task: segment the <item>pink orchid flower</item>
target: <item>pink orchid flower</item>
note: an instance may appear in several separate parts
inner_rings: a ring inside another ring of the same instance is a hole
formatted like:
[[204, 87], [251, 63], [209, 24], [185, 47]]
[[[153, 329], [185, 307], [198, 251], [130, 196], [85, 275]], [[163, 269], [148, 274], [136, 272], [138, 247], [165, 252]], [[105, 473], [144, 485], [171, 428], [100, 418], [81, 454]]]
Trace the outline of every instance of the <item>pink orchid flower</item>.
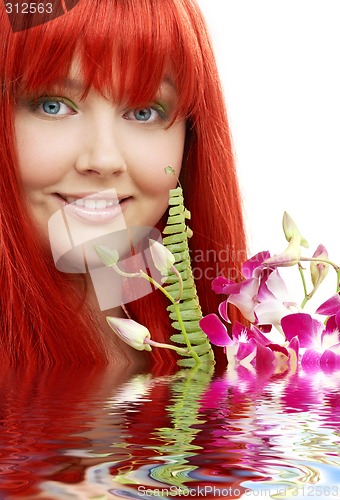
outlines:
[[338, 329], [330, 330], [325, 327], [325, 325], [318, 320], [313, 318], [308, 314], [302, 313], [287, 315], [281, 321], [282, 328], [287, 339], [291, 341], [295, 338], [298, 338], [302, 350], [301, 361], [301, 366], [308, 371], [321, 369], [328, 370], [340, 369], [340, 334]]
[[317, 309], [316, 314], [319, 314], [329, 316], [326, 322], [326, 331], [334, 331], [335, 329], [340, 330], [340, 294], [336, 294], [331, 297], [325, 302]]
[[[274, 325], [280, 332], [280, 322], [282, 317], [286, 315], [300, 310], [298, 305], [289, 301], [288, 292], [286, 286], [277, 269], [262, 266], [270, 257], [269, 252], [265, 251], [257, 254], [242, 265], [242, 273], [245, 279], [239, 283], [220, 276], [213, 280], [212, 288], [216, 293], [228, 295], [227, 299], [220, 304], [219, 309], [219, 314], [227, 323], [231, 322], [228, 315], [228, 305], [232, 304], [238, 308], [244, 317], [251, 323], [258, 325]], [[274, 341], [280, 341], [280, 337], [277, 335], [271, 339]]]
[[[254, 309], [254, 313], [256, 317], [256, 323], [260, 325], [273, 325], [280, 333], [281, 329], [280, 324], [283, 317], [294, 312], [300, 312], [300, 307], [295, 303], [290, 301], [289, 294], [285, 283], [276, 268], [270, 274], [267, 280], [260, 285], [257, 297], [258, 302]], [[280, 337], [276, 336], [276, 339], [273, 335], [273, 340], [278, 340], [279, 342]]]
[[245, 262], [242, 266], [242, 273], [245, 279], [239, 283], [221, 276], [217, 277], [212, 283], [212, 289], [218, 294], [223, 294], [228, 295], [227, 300], [220, 305], [220, 313], [225, 320], [230, 323], [228, 316], [227, 308], [228, 304], [233, 304], [238, 308], [246, 319], [252, 323], [256, 323], [256, 317], [254, 313], [255, 306], [257, 305], [257, 299], [256, 299], [263, 276], [263, 270], [261, 266], [262, 262], [270, 257], [268, 250], [257, 254]]
[[229, 364], [238, 364], [246, 367], [250, 369], [252, 368], [251, 363], [256, 355], [256, 349], [257, 345], [254, 337], [248, 337], [247, 331], [249, 329], [238, 323], [234, 323], [232, 331], [232, 337], [230, 337], [227, 329], [218, 316], [212, 313], [204, 317], [200, 322], [200, 326], [214, 345], [223, 346], [225, 350]]
[[232, 330], [232, 335], [230, 336], [226, 327], [216, 314], [209, 314], [200, 321], [200, 326], [208, 337], [212, 344], [224, 347], [228, 361], [228, 366], [234, 367], [238, 366], [246, 368], [250, 371], [254, 371], [262, 373], [281, 373], [291, 368], [295, 370], [297, 362], [299, 344], [297, 339], [293, 339], [287, 346], [271, 343], [269, 339], [257, 328], [253, 325], [250, 329], [238, 322], [234, 323]]

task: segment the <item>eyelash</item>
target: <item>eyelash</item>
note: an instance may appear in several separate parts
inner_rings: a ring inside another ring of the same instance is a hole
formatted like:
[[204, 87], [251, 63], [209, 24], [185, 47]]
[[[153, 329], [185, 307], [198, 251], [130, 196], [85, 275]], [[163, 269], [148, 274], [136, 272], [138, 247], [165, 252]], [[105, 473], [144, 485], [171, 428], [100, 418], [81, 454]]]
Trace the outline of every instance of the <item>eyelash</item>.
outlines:
[[40, 106], [48, 102], [53, 103], [53, 102], [63, 104], [71, 111], [70, 113], [60, 114], [49, 114], [41, 109], [41, 115], [45, 117], [54, 117], [54, 119], [61, 118], [61, 117], [76, 114], [78, 111], [76, 105], [69, 100], [65, 98], [57, 97], [42, 97], [33, 101], [29, 105], [30, 109], [34, 112], [38, 112]]
[[164, 107], [159, 104], [156, 104], [152, 106], [148, 106], [141, 108], [135, 108], [128, 111], [124, 113], [123, 118], [130, 119], [126, 117], [132, 113], [133, 114], [134, 114], [139, 112], [148, 110], [156, 112], [159, 116], [152, 120], [142, 121], [144, 120], [134, 120], [138, 123], [153, 123], [158, 120], [156, 119], [160, 119], [163, 121], [167, 121], [168, 117]]
[[[43, 118], [47, 120], [59, 120], [65, 117], [74, 115], [78, 113], [78, 107], [71, 101], [63, 97], [51, 97], [47, 96], [45, 97], [41, 97], [29, 103], [30, 110], [38, 114]], [[162, 105], [158, 103], [151, 105], [152, 106], [130, 109], [123, 114], [123, 119], [130, 120], [141, 125], [149, 125], [157, 123], [159, 120], [163, 122], [169, 121], [167, 113]], [[60, 113], [48, 113], [43, 110], [39, 110], [40, 106], [49, 102], [54, 102], [64, 104], [70, 111], [70, 113], [58, 114]], [[129, 119], [129, 115], [136, 113], [147, 110], [156, 112], [158, 116], [147, 120], [137, 120], [136, 117]]]

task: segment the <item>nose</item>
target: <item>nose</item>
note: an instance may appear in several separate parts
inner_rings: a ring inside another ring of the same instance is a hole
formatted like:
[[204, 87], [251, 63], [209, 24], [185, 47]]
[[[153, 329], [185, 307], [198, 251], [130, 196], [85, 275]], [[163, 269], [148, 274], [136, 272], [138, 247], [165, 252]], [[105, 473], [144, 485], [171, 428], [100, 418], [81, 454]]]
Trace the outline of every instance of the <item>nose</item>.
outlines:
[[92, 120], [87, 126], [87, 130], [83, 130], [83, 136], [81, 142], [83, 146], [76, 159], [75, 168], [80, 174], [91, 174], [103, 177], [109, 177], [115, 174], [126, 171], [127, 166], [125, 162], [124, 155], [120, 146], [119, 131], [113, 116], [106, 117], [103, 115], [96, 120]]

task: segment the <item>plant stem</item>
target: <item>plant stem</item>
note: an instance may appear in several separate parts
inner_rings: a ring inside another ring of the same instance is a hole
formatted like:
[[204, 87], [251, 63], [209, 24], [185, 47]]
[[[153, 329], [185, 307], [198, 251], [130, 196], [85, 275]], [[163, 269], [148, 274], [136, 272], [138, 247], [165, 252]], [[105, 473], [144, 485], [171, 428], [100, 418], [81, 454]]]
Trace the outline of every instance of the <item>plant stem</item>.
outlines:
[[157, 289], [161, 290], [164, 295], [172, 302], [170, 303], [174, 303], [174, 299], [173, 298], [160, 284], [147, 274], [142, 271], [139, 273], [139, 277], [141, 277], [147, 280], [154, 285]]
[[[305, 262], [311, 262], [324, 263], [329, 265], [334, 268], [334, 269], [337, 274], [337, 280], [336, 293], [340, 293], [340, 268], [338, 265], [331, 261], [326, 259], [313, 258], [301, 257], [300, 262], [304, 261]], [[310, 294], [305, 295], [305, 298], [301, 306], [303, 308], [307, 301], [314, 295], [313, 292]]]
[[175, 266], [172, 266], [170, 270], [175, 274], [178, 280], [179, 286], [179, 291], [177, 296], [175, 300], [176, 303], [179, 303], [182, 295], [183, 289], [183, 281], [181, 276], [179, 272]]
[[189, 339], [183, 322], [178, 303], [166, 290], [165, 288], [161, 286], [161, 285], [148, 275], [142, 271], [140, 273], [140, 277], [147, 279], [151, 283], [165, 295], [170, 301], [173, 305], [178, 322], [181, 328], [182, 333], [188, 348], [188, 352], [192, 357], [198, 365], [202, 363], [197, 354], [193, 349]]
[[309, 299], [308, 293], [307, 290], [306, 282], [304, 274], [304, 270], [300, 263], [299, 262], [298, 267], [303, 286], [304, 294], [304, 298], [301, 304], [301, 309], [303, 309]]
[[[177, 277], [179, 282], [180, 289], [178, 295], [175, 299], [168, 293], [166, 289], [151, 277], [147, 274], [141, 270], [139, 273], [127, 273], [123, 271], [116, 264], [112, 266], [118, 274], [124, 277], [138, 277], [146, 279], [164, 294], [174, 306], [175, 311], [178, 322], [181, 328], [182, 333], [188, 348], [187, 350], [180, 348], [176, 346], [172, 346], [167, 344], [158, 344], [159, 347], [165, 347], [174, 350], [180, 354], [190, 354], [195, 361], [197, 365], [201, 364], [199, 357], [193, 348], [188, 337], [178, 304], [180, 300], [182, 294], [183, 286], [182, 279], [177, 269], [171, 267], [171, 269]], [[156, 345], [157, 343], [151, 344]]]
[[173, 304], [176, 315], [179, 325], [180, 325], [182, 334], [188, 347], [189, 352], [195, 361], [197, 365], [201, 364], [201, 360], [200, 360], [198, 355], [197, 354], [193, 349], [189, 339], [183, 322], [178, 303], [174, 301]]
[[311, 258], [305, 257], [301, 257], [300, 260], [301, 263], [302, 261], [309, 262], [315, 262], [328, 264], [332, 267], [333, 267], [336, 272], [338, 273], [340, 269], [340, 268], [338, 265], [331, 261], [326, 259], [313, 258], [312, 256]]
[[176, 352], [180, 354], [185, 355], [189, 354], [189, 351], [186, 349], [178, 347], [174, 345], [164, 343], [160, 343], [151, 339], [146, 339], [144, 342], [152, 346], [162, 348], [166, 348], [171, 350], [175, 350]]
[[141, 275], [141, 273], [127, 273], [123, 271], [119, 268], [117, 264], [112, 265], [114, 266], [109, 266], [111, 267], [120, 275], [124, 277], [130, 278], [134, 278], [142, 276]]

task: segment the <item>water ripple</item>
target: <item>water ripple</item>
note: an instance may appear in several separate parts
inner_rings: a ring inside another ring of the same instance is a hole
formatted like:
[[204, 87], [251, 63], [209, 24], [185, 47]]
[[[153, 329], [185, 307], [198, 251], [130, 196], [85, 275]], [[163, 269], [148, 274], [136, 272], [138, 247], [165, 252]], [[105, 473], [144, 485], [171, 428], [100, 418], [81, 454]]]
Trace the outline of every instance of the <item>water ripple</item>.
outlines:
[[337, 372], [331, 378], [321, 373], [307, 375], [302, 372], [292, 376], [276, 376], [266, 380], [238, 373], [226, 373], [218, 378], [209, 373], [181, 370], [174, 374], [155, 377], [148, 373], [120, 374], [110, 369], [102, 370], [39, 371], [31, 370], [23, 371], [6, 370], [0, 377], [0, 498], [57, 499], [163, 498], [168, 496], [181, 498], [199, 496], [210, 498], [226, 495], [230, 498], [258, 498], [261, 492], [271, 498], [307, 498], [328, 497], [333, 499], [340, 498], [339, 480], [340, 412], [340, 377]]

